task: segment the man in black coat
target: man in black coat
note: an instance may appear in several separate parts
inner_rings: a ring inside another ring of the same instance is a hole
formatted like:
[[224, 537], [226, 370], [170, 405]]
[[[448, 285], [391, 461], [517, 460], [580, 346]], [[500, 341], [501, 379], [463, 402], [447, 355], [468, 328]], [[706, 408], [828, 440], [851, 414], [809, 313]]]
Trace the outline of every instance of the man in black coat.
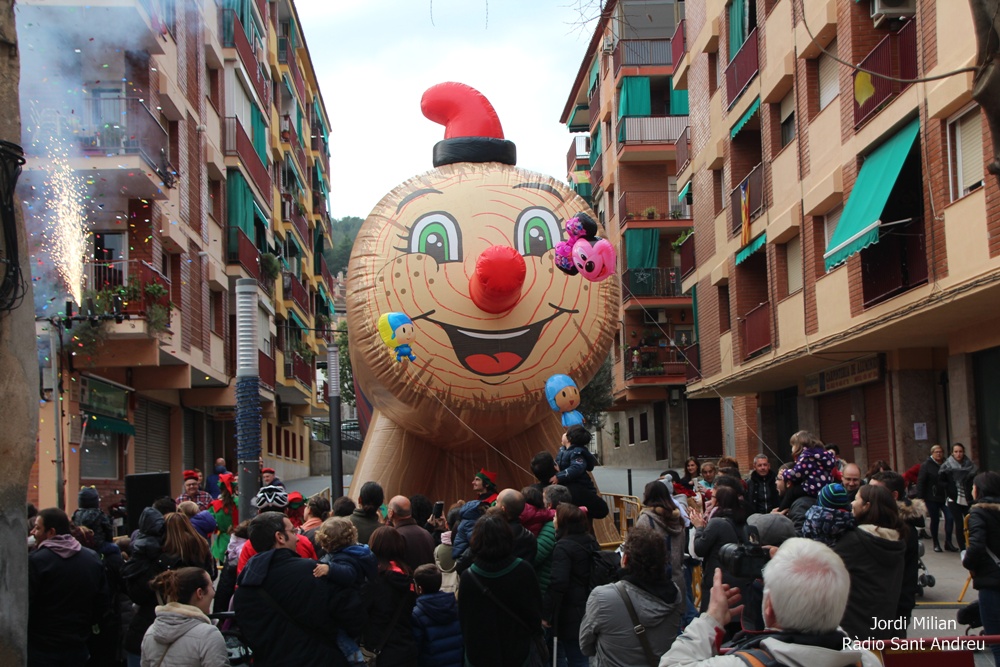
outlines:
[[89, 658], [87, 642], [93, 627], [109, 608], [110, 602], [104, 566], [95, 552], [82, 546], [70, 533], [70, 523], [67, 514], [56, 507], [40, 511], [31, 532], [38, 546], [29, 556], [28, 665], [42, 667], [83, 667]]
[[313, 577], [315, 561], [301, 558], [294, 549], [298, 537], [290, 520], [279, 512], [265, 512], [252, 519], [248, 528], [250, 543], [257, 552], [248, 562], [237, 581], [238, 587], [234, 595], [234, 607], [237, 624], [254, 653], [254, 664], [264, 667], [272, 665], [292, 665], [304, 667], [348, 666], [347, 660], [336, 644], [336, 630], [342, 629], [352, 636], [359, 635], [367, 621], [359, 592], [355, 589], [335, 587], [324, 578]]
[[776, 486], [776, 473], [771, 470], [768, 457], [764, 454], [758, 454], [754, 459], [753, 465], [754, 469], [750, 474], [747, 481], [748, 489], [747, 500], [753, 514], [759, 513], [764, 515], [780, 505], [780, 501]]
[[406, 496], [394, 496], [390, 501], [387, 518], [387, 523], [395, 528], [403, 538], [405, 545], [405, 559], [412, 571], [421, 565], [434, 563], [434, 540], [430, 533], [415, 521], [412, 515], [412, 507], [411, 502]]

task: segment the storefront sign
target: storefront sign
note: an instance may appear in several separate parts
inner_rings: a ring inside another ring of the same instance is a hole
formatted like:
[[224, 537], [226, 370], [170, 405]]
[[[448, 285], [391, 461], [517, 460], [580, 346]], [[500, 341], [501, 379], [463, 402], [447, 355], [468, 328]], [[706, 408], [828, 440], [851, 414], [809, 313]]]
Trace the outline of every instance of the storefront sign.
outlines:
[[90, 377], [85, 377], [80, 379], [82, 383], [80, 401], [85, 411], [124, 420], [128, 418], [128, 390]]
[[881, 363], [878, 354], [855, 360], [805, 377], [805, 394], [807, 396], [814, 396], [837, 391], [879, 380], [881, 376]]

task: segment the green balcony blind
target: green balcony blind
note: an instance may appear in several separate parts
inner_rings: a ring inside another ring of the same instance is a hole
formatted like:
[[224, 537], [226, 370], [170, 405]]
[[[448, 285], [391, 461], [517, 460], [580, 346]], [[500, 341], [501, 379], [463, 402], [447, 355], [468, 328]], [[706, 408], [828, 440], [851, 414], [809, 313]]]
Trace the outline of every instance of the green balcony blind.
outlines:
[[630, 229], [625, 231], [626, 255], [627, 269], [657, 268], [660, 232], [656, 229]]
[[745, 4], [746, 0], [732, 0], [728, 8], [729, 30], [729, 60], [731, 63], [739, 51], [745, 40], [747, 35], [745, 27], [747, 13]]
[[267, 137], [265, 120], [263, 114], [255, 104], [252, 104], [251, 119], [252, 141], [255, 151], [263, 164], [266, 167], [268, 163], [267, 156]]
[[649, 116], [651, 112], [650, 77], [623, 77], [619, 105], [619, 119], [628, 116]]
[[595, 165], [602, 152], [601, 141], [601, 127], [599, 124], [592, 136], [590, 157], [591, 169]]
[[595, 57], [590, 73], [588, 91], [588, 95], [592, 93], [598, 81], [600, 66], [600, 61], [599, 57]]
[[694, 341], [699, 342], [699, 323], [698, 310], [697, 287], [696, 285], [691, 288], [693, 322], [694, 330]]
[[253, 44], [253, 15], [251, 9], [250, 0], [224, 0], [223, 8], [233, 11], [241, 23], [248, 40]]
[[228, 170], [227, 175], [227, 194], [228, 224], [232, 227], [237, 227], [246, 233], [250, 240], [256, 243], [254, 225], [254, 203], [250, 186], [239, 170]]
[[301, 107], [296, 101], [296, 129], [298, 137], [300, 142], [304, 145], [305, 141], [305, 136], [303, 133], [303, 112]]
[[319, 104], [319, 96], [313, 98], [314, 109], [316, 116], [321, 128], [321, 133], [324, 143], [328, 143], [328, 138], [329, 132]]
[[668, 83], [670, 91], [669, 99], [670, 107], [669, 115], [688, 115], [689, 111], [688, 90], [676, 90], [672, 84], [672, 77], [668, 77]]

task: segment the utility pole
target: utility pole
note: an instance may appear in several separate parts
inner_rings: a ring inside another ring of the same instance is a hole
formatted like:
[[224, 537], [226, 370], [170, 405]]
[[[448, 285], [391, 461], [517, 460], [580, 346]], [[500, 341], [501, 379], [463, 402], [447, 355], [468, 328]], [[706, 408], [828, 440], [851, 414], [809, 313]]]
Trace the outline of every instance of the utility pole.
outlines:
[[343, 467], [341, 433], [341, 403], [339, 349], [337, 342], [327, 342], [327, 382], [329, 415], [331, 470], [331, 506], [335, 499], [343, 495]]
[[236, 414], [239, 499], [238, 509], [240, 520], [248, 520], [257, 514], [252, 501], [259, 490], [261, 445], [261, 413], [259, 389], [259, 362], [257, 341], [258, 305], [257, 280], [242, 278], [236, 281]]

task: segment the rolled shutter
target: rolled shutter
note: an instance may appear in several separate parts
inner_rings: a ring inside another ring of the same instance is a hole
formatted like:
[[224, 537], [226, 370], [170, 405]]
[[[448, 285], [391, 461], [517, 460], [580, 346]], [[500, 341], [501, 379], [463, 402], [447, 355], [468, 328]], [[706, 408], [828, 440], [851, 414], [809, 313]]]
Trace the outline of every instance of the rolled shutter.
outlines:
[[963, 195], [977, 188], [982, 184], [984, 177], [983, 137], [982, 133], [981, 116], [978, 108], [964, 115], [958, 122], [961, 159], [961, 179], [960, 188]]
[[[839, 93], [839, 78], [838, 63], [831, 57], [822, 53], [818, 59], [819, 79], [819, 107], [822, 111]], [[825, 48], [829, 53], [837, 54], [837, 43], [835, 39]]]

